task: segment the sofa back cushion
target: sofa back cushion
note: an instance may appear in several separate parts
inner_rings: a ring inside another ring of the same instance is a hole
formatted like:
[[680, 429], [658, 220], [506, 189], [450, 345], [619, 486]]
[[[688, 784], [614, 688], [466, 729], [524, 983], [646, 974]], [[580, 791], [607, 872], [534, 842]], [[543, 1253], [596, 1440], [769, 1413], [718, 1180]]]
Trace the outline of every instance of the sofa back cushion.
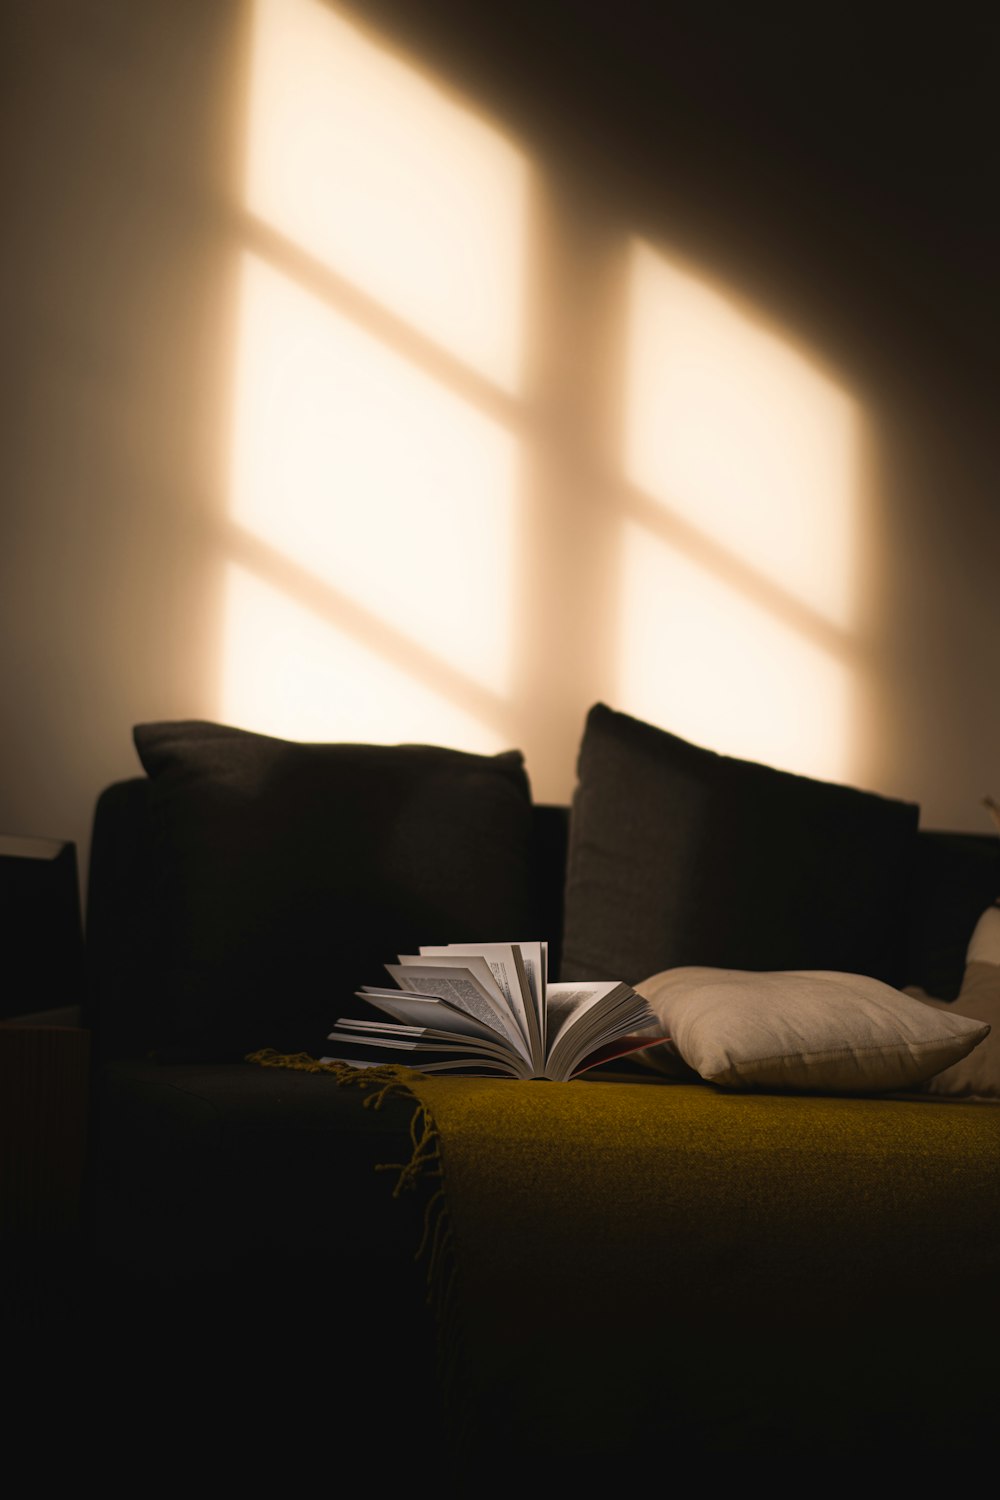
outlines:
[[866, 975], [895, 986], [907, 982], [906, 935], [919, 815], [918, 805], [719, 754], [598, 703], [587, 718], [579, 754], [569, 839], [561, 978], [623, 979], [631, 984], [678, 965], [748, 970], [821, 969]]
[[381, 982], [384, 964], [420, 944], [522, 936], [531, 917], [531, 795], [520, 751], [488, 757], [434, 746], [299, 743], [202, 721], [139, 724], [134, 731], [136, 749], [149, 781], [144, 869], [148, 885], [144, 1005], [152, 1003], [154, 1048], [162, 1057], [228, 1059], [261, 1047], [321, 1052], [330, 1028], [340, 1015], [371, 1015], [353, 993], [360, 984]]

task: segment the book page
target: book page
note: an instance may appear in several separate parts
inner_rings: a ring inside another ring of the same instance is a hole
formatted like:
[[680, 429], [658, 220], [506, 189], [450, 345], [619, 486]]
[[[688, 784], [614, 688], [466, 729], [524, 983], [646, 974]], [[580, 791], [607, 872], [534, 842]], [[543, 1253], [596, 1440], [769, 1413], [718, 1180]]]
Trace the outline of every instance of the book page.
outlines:
[[[549, 986], [548, 999], [551, 1034], [549, 1058], [551, 1070], [558, 1076], [570, 1076], [588, 1054], [624, 1037], [647, 1031], [656, 1025], [656, 1018], [644, 997], [623, 983], [601, 982], [592, 984], [567, 982]], [[647, 1034], [642, 1045], [648, 1045], [651, 1039]]]
[[497, 1040], [498, 1031], [456, 1006], [448, 1004], [439, 997], [431, 995], [421, 996], [397, 990], [381, 989], [371, 986], [365, 986], [355, 993], [400, 1023], [422, 1027], [431, 1027], [461, 1035]]
[[641, 1050], [657, 1040], [644, 1036], [637, 1036], [631, 1033], [615, 1040], [604, 1044], [589, 1053], [572, 1068], [570, 1077], [577, 1077], [593, 1068], [629, 1055]]
[[483, 943], [467, 944], [453, 943], [441, 947], [421, 946], [421, 956], [451, 955], [456, 957], [477, 956], [485, 960], [520, 1031], [528, 1055], [538, 1068], [542, 1064], [541, 1040], [523, 962], [516, 945], [508, 943]]
[[507, 1016], [510, 1009], [506, 998], [485, 958], [480, 955], [447, 951], [431, 954], [422, 949], [419, 955], [397, 955], [397, 962], [403, 966], [429, 968], [453, 967], [467, 970], [482, 987], [500, 1015]]
[[550, 1046], [554, 1045], [567, 1024], [590, 1009], [611, 990], [618, 987], [612, 983], [598, 986], [577, 982], [566, 982], [548, 986], [547, 1000]]
[[541, 941], [520, 941], [509, 945], [520, 950], [534, 1009], [539, 1048], [542, 1058], [547, 1054], [548, 1036], [547, 1001], [547, 985], [548, 943]]
[[367, 1021], [341, 1017], [335, 1029], [328, 1034], [328, 1040], [337, 1044], [337, 1051], [330, 1060], [344, 1061], [354, 1066], [371, 1066], [388, 1061], [405, 1061], [422, 1071], [487, 1072], [521, 1078], [530, 1076], [530, 1065], [526, 1059], [512, 1052], [499, 1037], [489, 1040], [469, 1036], [459, 1037], [451, 1031], [379, 1021]]
[[494, 1031], [499, 1031], [523, 1056], [528, 1056], [527, 1045], [512, 1017], [504, 1014], [467, 968], [451, 966], [438, 966], [422, 968], [401, 964], [386, 964], [386, 969], [402, 990], [425, 995], [438, 996], [471, 1015]]
[[499, 1038], [490, 1039], [456, 1035], [453, 1031], [377, 1020], [363, 1020], [352, 1018], [341, 1018], [327, 1040], [338, 1040], [347, 1038], [374, 1046], [412, 1050], [423, 1048], [462, 1058], [487, 1057], [505, 1061], [509, 1066], [524, 1066], [524, 1060], [512, 1057], [510, 1050]]

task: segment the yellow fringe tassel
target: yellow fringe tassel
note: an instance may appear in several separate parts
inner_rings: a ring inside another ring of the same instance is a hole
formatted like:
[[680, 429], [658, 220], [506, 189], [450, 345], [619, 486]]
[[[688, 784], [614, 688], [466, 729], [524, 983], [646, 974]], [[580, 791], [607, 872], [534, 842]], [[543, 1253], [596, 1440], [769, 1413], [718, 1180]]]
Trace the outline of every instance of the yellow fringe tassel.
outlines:
[[260, 1066], [330, 1074], [338, 1085], [372, 1090], [364, 1101], [365, 1107], [379, 1108], [388, 1096], [409, 1097], [415, 1106], [410, 1121], [411, 1155], [406, 1163], [377, 1163], [376, 1170], [397, 1173], [392, 1197], [398, 1197], [403, 1190], [412, 1190], [429, 1177], [440, 1180], [425, 1205], [421, 1238], [414, 1254], [414, 1261], [426, 1260], [425, 1299], [433, 1311], [438, 1332], [438, 1370], [445, 1402], [454, 1411], [463, 1341], [456, 1284], [458, 1275], [452, 1224], [446, 1197], [440, 1137], [435, 1121], [415, 1089], [421, 1075], [414, 1070], [390, 1063], [361, 1069], [337, 1060], [321, 1061], [307, 1053], [281, 1053], [267, 1047], [247, 1055], [245, 1060]]
[[[322, 1061], [307, 1053], [280, 1053], [270, 1047], [246, 1055], [245, 1061], [262, 1066], [333, 1075], [338, 1084], [374, 1090], [363, 1102], [366, 1107], [379, 1108], [386, 1097], [393, 1095], [411, 1097], [415, 1106], [410, 1122], [411, 1154], [406, 1163], [390, 1162], [376, 1164], [376, 1171], [390, 1171], [398, 1174], [392, 1195], [397, 1198], [404, 1189], [412, 1189], [427, 1176], [442, 1178], [440, 1140], [436, 1125], [428, 1109], [414, 1092], [411, 1083], [418, 1075], [413, 1070], [390, 1064], [357, 1068], [338, 1060]], [[431, 1195], [425, 1208], [422, 1238], [413, 1257], [418, 1261], [426, 1256], [428, 1300], [437, 1300], [449, 1283], [453, 1265], [450, 1253], [451, 1237], [443, 1184]]]

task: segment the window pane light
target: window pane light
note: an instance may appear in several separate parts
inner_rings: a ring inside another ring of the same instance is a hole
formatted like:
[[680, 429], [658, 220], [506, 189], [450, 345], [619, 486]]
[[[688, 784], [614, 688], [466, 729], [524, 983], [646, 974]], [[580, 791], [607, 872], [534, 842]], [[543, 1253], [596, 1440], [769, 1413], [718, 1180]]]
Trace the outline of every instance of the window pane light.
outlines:
[[352, 601], [474, 684], [498, 695], [509, 687], [520, 505], [520, 445], [505, 428], [252, 254], [244, 257], [229, 514], [237, 525], [272, 550], [277, 565], [288, 560], [329, 587], [332, 604], [339, 597]]
[[374, 42], [322, 0], [255, 0], [245, 197], [250, 212], [483, 376], [511, 393], [518, 389], [521, 373], [528, 173], [524, 157], [498, 131], [448, 96], [442, 87]]
[[633, 499], [631, 518], [623, 523], [617, 677], [620, 707], [716, 751], [827, 779], [851, 780], [856, 748], [853, 722], [860, 702], [859, 655], [854, 634], [859, 605], [860, 416], [856, 403], [805, 354], [729, 296], [638, 239], [630, 246], [623, 462]]
[[622, 576], [625, 581], [618, 644], [618, 703], [623, 710], [715, 751], [823, 779], [848, 782], [853, 775], [850, 717], [853, 689], [851, 673], [841, 660], [648, 531], [641, 523], [629, 522], [623, 527]]
[[234, 562], [227, 570], [224, 607], [227, 648], [220, 703], [221, 718], [227, 723], [296, 740], [447, 744], [488, 755], [510, 748], [499, 728], [462, 707], [453, 697], [423, 684], [417, 675], [393, 665], [383, 654], [367, 648], [357, 639]]
[[626, 467], [629, 480], [671, 514], [687, 521], [765, 579], [836, 626], [849, 629], [854, 618], [859, 496], [858, 418], [854, 402], [798, 350], [704, 281], [675, 265], [640, 240], [631, 249], [626, 435]]

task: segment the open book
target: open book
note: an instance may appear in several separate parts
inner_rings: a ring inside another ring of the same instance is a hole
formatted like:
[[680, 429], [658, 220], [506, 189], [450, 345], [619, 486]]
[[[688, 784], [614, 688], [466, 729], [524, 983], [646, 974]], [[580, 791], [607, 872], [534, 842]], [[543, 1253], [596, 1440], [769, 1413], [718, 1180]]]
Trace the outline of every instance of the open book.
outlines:
[[336, 1043], [335, 1059], [360, 1067], [395, 1061], [425, 1072], [447, 1071], [566, 1081], [598, 1065], [662, 1040], [656, 1017], [643, 997], [623, 982], [547, 982], [548, 944], [536, 941], [426, 946], [385, 966], [396, 987], [367, 985], [355, 993], [384, 1014], [373, 1020], [340, 1018], [327, 1040]]

